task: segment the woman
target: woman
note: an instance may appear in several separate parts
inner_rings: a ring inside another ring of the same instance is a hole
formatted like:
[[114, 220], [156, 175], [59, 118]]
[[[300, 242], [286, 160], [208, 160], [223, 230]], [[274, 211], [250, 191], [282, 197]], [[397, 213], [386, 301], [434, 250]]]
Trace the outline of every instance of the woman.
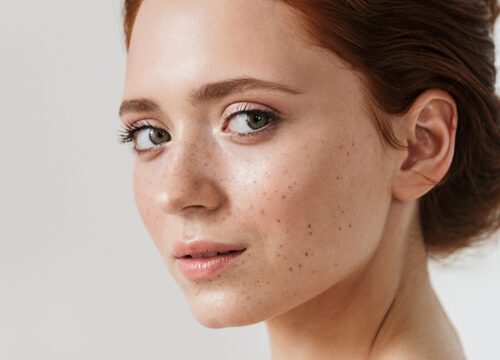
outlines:
[[124, 126], [122, 142], [132, 142], [137, 153], [134, 176], [135, 197], [140, 214], [174, 278], [182, 288], [197, 320], [206, 326], [216, 328], [266, 322], [273, 359], [465, 359], [456, 331], [445, 314], [429, 282], [426, 262], [429, 256], [445, 256], [487, 237], [499, 228], [500, 166], [499, 101], [495, 94], [494, 45], [490, 35], [497, 12], [497, 3], [480, 0], [427, 1], [241, 0], [188, 1], [184, 0], [125, 1], [125, 27], [128, 58], [125, 91], [120, 113]]

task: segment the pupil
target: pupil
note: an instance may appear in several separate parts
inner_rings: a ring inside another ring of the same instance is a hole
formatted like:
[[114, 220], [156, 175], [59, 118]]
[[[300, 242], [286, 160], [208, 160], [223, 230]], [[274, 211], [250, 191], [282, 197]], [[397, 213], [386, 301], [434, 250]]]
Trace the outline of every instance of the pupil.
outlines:
[[158, 145], [162, 143], [163, 142], [170, 140], [170, 135], [165, 130], [161, 129], [154, 129], [154, 128], [149, 130], [149, 137], [152, 143], [156, 145]]
[[250, 115], [250, 120], [248, 121], [248, 125], [253, 129], [257, 129], [261, 127], [266, 125], [269, 119], [266, 115], [267, 114], [259, 113], [254, 113]]

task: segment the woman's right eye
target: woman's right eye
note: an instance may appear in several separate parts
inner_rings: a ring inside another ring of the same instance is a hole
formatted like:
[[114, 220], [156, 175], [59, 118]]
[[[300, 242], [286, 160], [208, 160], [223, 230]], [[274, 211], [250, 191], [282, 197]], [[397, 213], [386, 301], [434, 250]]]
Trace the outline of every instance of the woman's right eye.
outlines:
[[137, 126], [135, 125], [125, 127], [122, 132], [120, 141], [124, 143], [129, 142], [134, 142], [134, 150], [137, 152], [142, 152], [150, 150], [161, 145], [162, 144], [171, 140], [171, 136], [169, 132], [163, 129], [154, 127], [150, 125], [145, 124]]
[[136, 131], [134, 135], [135, 141], [135, 149], [139, 151], [144, 151], [149, 150], [163, 143], [171, 140], [171, 136], [166, 130], [158, 128], [147, 127]]

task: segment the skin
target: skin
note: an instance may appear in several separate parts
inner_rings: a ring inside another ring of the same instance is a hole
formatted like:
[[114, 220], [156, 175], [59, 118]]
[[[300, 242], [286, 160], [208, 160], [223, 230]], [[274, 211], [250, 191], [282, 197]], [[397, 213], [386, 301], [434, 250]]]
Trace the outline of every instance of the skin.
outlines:
[[[134, 186], [137, 207], [168, 268], [183, 291], [197, 320], [205, 326], [216, 328], [267, 322], [273, 359], [464, 359], [458, 337], [437, 299], [428, 279], [425, 250], [418, 222], [418, 199], [433, 188], [446, 173], [453, 157], [457, 115], [455, 101], [444, 91], [432, 88], [419, 96], [407, 114], [392, 117], [395, 133], [409, 148], [400, 151], [383, 145], [363, 95], [362, 77], [333, 53], [315, 46], [300, 24], [299, 18], [282, 3], [268, 0], [178, 0], [146, 0], [138, 13], [129, 49], [124, 100], [147, 98], [158, 104], [158, 110], [122, 113], [122, 120], [129, 124], [146, 119], [153, 126], [168, 131], [172, 138], [149, 152], [136, 155]], [[205, 239], [246, 246], [245, 254], [214, 280], [189, 281], [179, 272], [172, 254], [174, 241]], [[269, 89], [248, 90], [193, 104], [190, 93], [206, 84], [245, 76], [284, 84], [298, 94]], [[245, 105], [253, 109], [275, 109], [281, 118], [271, 130], [246, 138], [228, 130], [251, 132], [251, 127], [227, 127], [224, 116]]]

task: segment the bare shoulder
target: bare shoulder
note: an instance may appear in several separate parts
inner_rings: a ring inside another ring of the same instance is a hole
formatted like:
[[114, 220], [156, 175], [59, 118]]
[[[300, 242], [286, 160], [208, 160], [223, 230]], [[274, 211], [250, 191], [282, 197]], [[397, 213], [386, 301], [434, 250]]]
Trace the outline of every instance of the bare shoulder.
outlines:
[[460, 349], [451, 350], [453, 349], [445, 349], [413, 348], [405, 347], [399, 349], [397, 348], [391, 349], [391, 351], [386, 352], [375, 357], [369, 360], [466, 360], [466, 357]]
[[461, 344], [457, 337], [447, 336], [443, 336], [443, 334], [431, 332], [427, 334], [418, 334], [421, 336], [407, 337], [398, 342], [395, 342], [374, 356], [369, 360], [466, 360], [466, 358]]

